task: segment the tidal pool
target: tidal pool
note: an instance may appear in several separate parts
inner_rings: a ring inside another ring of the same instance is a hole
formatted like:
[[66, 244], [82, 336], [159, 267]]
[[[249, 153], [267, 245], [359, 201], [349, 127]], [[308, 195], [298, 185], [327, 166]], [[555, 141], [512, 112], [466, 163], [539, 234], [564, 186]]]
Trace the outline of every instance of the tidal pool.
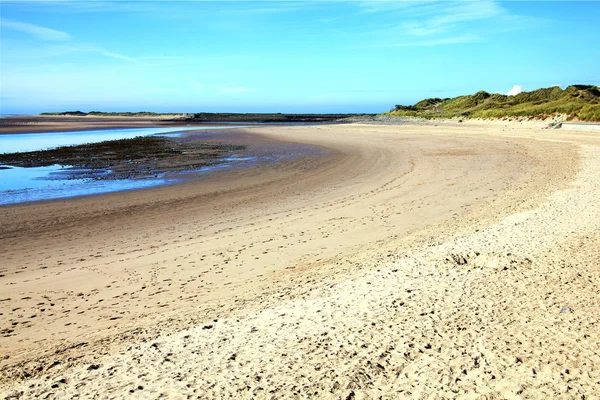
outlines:
[[[145, 188], [178, 182], [182, 179], [182, 175], [172, 174], [153, 175], [147, 178], [102, 180], [89, 178], [73, 179], [74, 171], [69, 165], [58, 165], [27, 168], [0, 165], [0, 205], [4, 205], [35, 201], [56, 199]], [[33, 151], [65, 146], [152, 135], [171, 136], [179, 136], [186, 131], [236, 129], [250, 126], [238, 126], [196, 127], [121, 129], [85, 131], [14, 134], [0, 134], [0, 153], [9, 153]], [[221, 164], [205, 167], [192, 173], [203, 173], [213, 170], [245, 165], [257, 161], [252, 157], [233, 155], [220, 160]]]

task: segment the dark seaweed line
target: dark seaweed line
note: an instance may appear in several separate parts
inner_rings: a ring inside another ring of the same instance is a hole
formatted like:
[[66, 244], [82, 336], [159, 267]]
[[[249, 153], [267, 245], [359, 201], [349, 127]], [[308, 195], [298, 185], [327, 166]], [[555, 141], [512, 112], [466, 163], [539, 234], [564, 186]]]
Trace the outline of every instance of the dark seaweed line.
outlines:
[[226, 156], [236, 151], [244, 150], [246, 146], [227, 143], [219, 143], [183, 142], [176, 139], [156, 136], [106, 141], [102, 142], [72, 146], [64, 146], [53, 149], [29, 152], [6, 154], [0, 154], [0, 164], [26, 168], [59, 165], [67, 167], [59, 174], [51, 175], [48, 179], [68, 180], [73, 179], [112, 180], [157, 177], [161, 174], [169, 172], [178, 172], [199, 170], [204, 167], [221, 164]]

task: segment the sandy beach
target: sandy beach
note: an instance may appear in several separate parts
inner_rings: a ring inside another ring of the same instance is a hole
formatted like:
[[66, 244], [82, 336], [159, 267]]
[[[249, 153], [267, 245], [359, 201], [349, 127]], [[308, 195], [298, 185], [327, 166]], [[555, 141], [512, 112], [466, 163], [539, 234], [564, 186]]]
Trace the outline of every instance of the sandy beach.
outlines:
[[535, 124], [481, 122], [431, 125], [335, 125], [257, 128], [246, 132], [268, 140], [313, 145], [326, 150], [327, 156], [297, 158], [270, 165], [215, 173], [199, 181], [137, 191], [0, 207], [0, 398], [263, 398], [386, 399], [409, 398], [598, 398], [600, 394], [600, 351], [598, 286], [600, 276], [600, 137], [597, 133], [546, 130]]

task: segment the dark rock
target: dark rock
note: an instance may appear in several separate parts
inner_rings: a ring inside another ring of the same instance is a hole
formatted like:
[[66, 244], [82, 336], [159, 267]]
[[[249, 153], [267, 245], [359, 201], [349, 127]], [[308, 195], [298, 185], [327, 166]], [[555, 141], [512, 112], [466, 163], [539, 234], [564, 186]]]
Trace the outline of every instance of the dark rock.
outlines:
[[452, 254], [452, 258], [454, 262], [458, 265], [465, 265], [467, 264], [467, 260], [464, 256], [456, 254]]

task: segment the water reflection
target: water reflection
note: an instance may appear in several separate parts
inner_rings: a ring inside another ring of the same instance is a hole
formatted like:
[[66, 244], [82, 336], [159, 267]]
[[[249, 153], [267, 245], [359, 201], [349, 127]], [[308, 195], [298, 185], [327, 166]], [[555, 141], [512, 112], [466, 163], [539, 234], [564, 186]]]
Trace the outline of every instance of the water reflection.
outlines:
[[68, 179], [69, 175], [61, 165], [56, 165], [47, 167], [25, 168], [16, 167], [0, 171], [0, 205], [11, 204], [34, 201], [55, 199], [78, 196], [106, 193], [150, 187], [162, 184], [167, 184], [176, 180], [163, 178], [128, 180], [110, 180]]
[[[99, 173], [108, 173], [111, 171], [91, 171], [88, 175], [93, 178], [80, 178], [86, 175], [84, 171], [78, 171], [78, 177], [68, 165], [57, 165], [41, 167], [25, 168], [0, 165], [0, 205], [105, 193], [144, 188], [178, 182], [182, 175], [155, 175], [151, 177], [139, 179], [102, 180], [97, 178]], [[10, 153], [17, 152], [33, 151], [69, 145], [74, 145], [158, 134], [164, 136], [180, 136], [184, 131], [203, 130], [215, 130], [243, 128], [248, 126], [226, 126], [222, 127], [196, 127], [117, 129], [92, 131], [80, 131], [31, 134], [8, 134], [0, 135], [0, 152]], [[242, 166], [255, 160], [234, 155], [222, 160], [224, 164], [203, 168], [198, 171], [189, 171], [196, 173], [235, 166]]]
[[[266, 158], [261, 160], [257, 157], [242, 157], [235, 155], [222, 159], [223, 163], [205, 167], [197, 170], [155, 175], [147, 178], [110, 180], [94, 179], [95, 178], [73, 179], [73, 171], [66, 166], [56, 165], [44, 167], [25, 168], [0, 166], [0, 205], [4, 205], [35, 201], [57, 199], [138, 189], [171, 184], [183, 181], [185, 176], [201, 174], [212, 171], [247, 167], [259, 162], [270, 161]], [[97, 176], [99, 172], [93, 171], [89, 174]]]

